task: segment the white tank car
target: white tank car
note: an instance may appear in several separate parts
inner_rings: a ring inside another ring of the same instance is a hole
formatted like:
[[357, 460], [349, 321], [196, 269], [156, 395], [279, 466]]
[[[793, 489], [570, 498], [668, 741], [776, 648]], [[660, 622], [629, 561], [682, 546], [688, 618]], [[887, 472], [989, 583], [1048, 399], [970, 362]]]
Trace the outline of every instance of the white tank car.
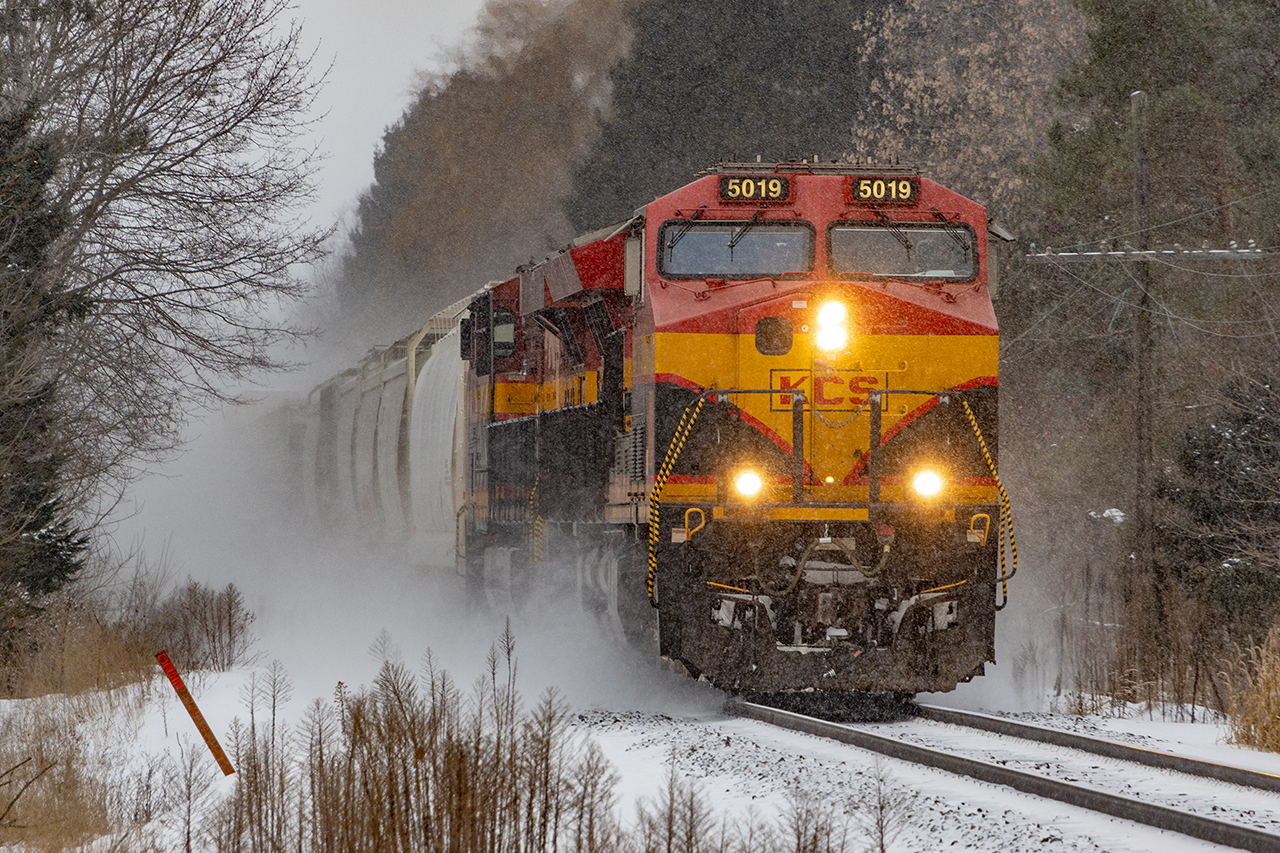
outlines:
[[387, 347], [375, 350], [360, 364], [318, 385], [307, 398], [304, 433], [292, 451], [301, 472], [303, 505], [319, 530], [356, 536], [371, 541], [407, 545], [433, 565], [453, 567], [456, 559], [456, 517], [465, 502], [464, 477], [454, 475], [465, 451], [465, 425], [461, 417], [463, 374], [458, 328], [470, 297], [433, 316], [425, 325]]
[[410, 487], [415, 552], [425, 554], [433, 565], [448, 565], [457, 561], [457, 517], [465, 503], [465, 419], [463, 413], [463, 363], [460, 356], [458, 331], [454, 329], [438, 341], [418, 377], [413, 396], [408, 438]]

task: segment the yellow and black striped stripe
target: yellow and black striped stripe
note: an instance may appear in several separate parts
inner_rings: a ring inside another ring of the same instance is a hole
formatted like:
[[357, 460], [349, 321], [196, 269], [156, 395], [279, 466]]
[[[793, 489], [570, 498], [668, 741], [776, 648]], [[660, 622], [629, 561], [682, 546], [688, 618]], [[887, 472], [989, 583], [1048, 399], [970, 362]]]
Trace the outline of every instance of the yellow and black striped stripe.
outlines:
[[659, 514], [661, 493], [663, 488], [705, 401], [705, 395], [700, 394], [695, 402], [686, 407], [655, 480], [649, 499], [648, 571], [646, 584], [649, 602], [656, 608], [655, 585], [657, 563], [656, 550], [660, 535]]
[[[995, 480], [1000, 499], [1000, 578], [1002, 586], [1002, 602], [994, 608], [1001, 611], [1008, 603], [1007, 582], [1017, 572], [1017, 554], [1012, 519], [1011, 503], [998, 474], [997, 469], [975, 417], [967, 401], [962, 400], [963, 406], [978, 442], [983, 456]], [[1011, 559], [1011, 569], [1006, 572], [1006, 541], [1008, 545], [1007, 550]]]

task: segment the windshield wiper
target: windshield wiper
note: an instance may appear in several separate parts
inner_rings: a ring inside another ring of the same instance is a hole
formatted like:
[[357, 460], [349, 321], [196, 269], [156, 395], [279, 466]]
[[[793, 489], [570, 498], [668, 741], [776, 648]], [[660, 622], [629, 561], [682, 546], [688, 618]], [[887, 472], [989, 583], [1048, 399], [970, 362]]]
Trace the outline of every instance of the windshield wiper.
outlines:
[[967, 262], [970, 258], [971, 245], [967, 238], [968, 235], [966, 231], [948, 220], [943, 213], [935, 208], [931, 209], [935, 216], [944, 226], [944, 231], [962, 248], [964, 258]]
[[754, 213], [750, 220], [743, 224], [731, 237], [728, 243], [728, 247], [731, 251], [730, 256], [732, 260], [732, 251], [736, 245], [755, 225], [765, 211], [765, 208], [761, 208]]
[[[672, 236], [667, 246], [668, 253], [670, 253], [685, 235], [690, 231], [697, 220], [699, 220], [707, 208], [707, 205], [701, 205], [691, 216], [688, 221], [677, 230]], [[671, 254], [667, 254], [669, 259]]]
[[904, 247], [907, 253], [907, 260], [911, 261], [911, 254], [914, 247], [908, 236], [897, 224], [881, 211], [877, 209], [873, 211], [880, 217], [882, 224]]

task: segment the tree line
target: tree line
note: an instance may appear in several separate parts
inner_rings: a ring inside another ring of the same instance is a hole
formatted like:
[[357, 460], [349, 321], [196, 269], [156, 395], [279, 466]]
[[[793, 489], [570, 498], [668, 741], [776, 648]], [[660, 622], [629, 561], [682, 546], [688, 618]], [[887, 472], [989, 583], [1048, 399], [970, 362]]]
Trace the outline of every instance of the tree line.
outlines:
[[[1277, 501], [1274, 260], [1280, 216], [1276, 11], [1268, 0], [988, 0], [836, 0], [680, 3], [673, 0], [489, 0], [456, 70], [427, 79], [375, 157], [375, 176], [333, 272], [345, 322], [392, 334], [582, 231], [607, 225], [722, 159], [859, 158], [906, 161], [984, 203], [1021, 238], [1001, 259], [1003, 456], [1041, 606], [1058, 615], [1048, 645], [1068, 682], [1098, 661], [1113, 693], [1169, 690], [1207, 698], [1233, 649], [1260, 641], [1280, 609], [1280, 514]], [[276, 306], [305, 292], [292, 270], [319, 257], [326, 232], [297, 219], [314, 177], [314, 153], [294, 144], [319, 82], [281, 0], [5, 1], [0, 11], [0, 572], [6, 627], [83, 569], [96, 527], [137, 474], [175, 448], [183, 417], [252, 373], [278, 366], [271, 346], [296, 333]], [[1258, 247], [1262, 260], [1207, 263], [1189, 253], [1151, 270], [1149, 286], [1133, 264], [1064, 265], [1030, 260], [1047, 248], [1120, 249], [1136, 244], [1131, 92], [1146, 91], [1150, 244], [1168, 248]], [[1139, 400], [1152, 400], [1153, 557], [1135, 567], [1130, 518], [1139, 502], [1128, 461], [1142, 453], [1133, 428]], [[1150, 325], [1150, 376], [1136, 369], [1136, 319]]]
[[[837, 0], [679, 3], [674, 0], [555, 0], [537, 4], [492, 0], [473, 49], [455, 72], [432, 79], [385, 138], [336, 282], [349, 316], [384, 324], [387, 316], [420, 318], [581, 232], [605, 226], [720, 160], [857, 158], [906, 162], [983, 203], [1020, 239], [1001, 256], [1002, 462], [1015, 499], [1036, 625], [1052, 612], [1054, 631], [1035, 631], [1018, 657], [1055, 660], [1057, 689], [1086, 686], [1130, 697], [1168, 694], [1223, 705], [1221, 674], [1236, 650], [1261, 642], [1280, 609], [1280, 513], [1276, 499], [1276, 263], [1268, 253], [1280, 244], [1280, 135], [1276, 8], [1270, 0], [988, 0]], [[1061, 265], [1032, 259], [1048, 250], [1120, 251], [1138, 245], [1131, 92], [1144, 90], [1150, 246], [1171, 249], [1257, 247], [1261, 260], [1205, 261], [1189, 252], [1151, 269], [1149, 292], [1135, 263]], [[1142, 399], [1151, 401], [1152, 557], [1135, 565], [1136, 456], [1135, 425]], [[1138, 376], [1135, 325], [1150, 325], [1150, 375]]]
[[0, 475], [0, 651], [6, 658], [24, 651], [22, 622], [39, 611], [40, 598], [74, 579], [92, 555], [97, 527], [140, 473], [176, 448], [183, 419], [196, 408], [231, 396], [235, 381], [277, 365], [274, 344], [295, 334], [276, 307], [307, 290], [290, 268], [317, 259], [326, 232], [300, 221], [296, 212], [313, 187], [315, 155], [294, 143], [320, 85], [281, 0], [75, 0], [5, 0], [0, 9]]

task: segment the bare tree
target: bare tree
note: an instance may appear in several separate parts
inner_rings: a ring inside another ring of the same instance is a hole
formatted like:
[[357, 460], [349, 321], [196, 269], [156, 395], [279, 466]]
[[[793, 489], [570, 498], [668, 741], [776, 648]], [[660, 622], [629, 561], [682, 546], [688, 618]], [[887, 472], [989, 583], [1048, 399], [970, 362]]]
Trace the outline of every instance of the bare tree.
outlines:
[[891, 773], [883, 760], [878, 757], [873, 760], [871, 775], [872, 792], [865, 802], [866, 810], [859, 813], [860, 821], [870, 837], [868, 849], [872, 853], [887, 853], [900, 833], [909, 825], [911, 814], [911, 803], [908, 795], [896, 787]]
[[103, 485], [121, 485], [142, 465], [173, 447], [184, 414], [197, 404], [228, 397], [228, 383], [279, 366], [272, 346], [296, 333], [284, 319], [283, 303], [305, 292], [295, 268], [317, 258], [327, 230], [300, 219], [297, 206], [311, 194], [317, 155], [294, 144], [320, 85], [300, 47], [299, 26], [287, 20], [287, 0], [103, 0], [90, 4], [3, 0], [0, 114], [22, 104], [36, 105], [35, 131], [61, 140], [61, 161], [50, 187], [66, 226], [46, 253], [47, 280], [84, 308], [59, 326], [38, 349], [41, 372], [57, 382], [56, 431], [71, 463], [65, 477], [79, 499], [100, 495]]
[[978, 3], [949, 0], [905, 0], [876, 9], [858, 25], [867, 38], [867, 53], [883, 63], [883, 75], [870, 86], [874, 106], [855, 126], [853, 141], [858, 154], [878, 159], [892, 156], [921, 167], [956, 190], [998, 204], [1009, 204], [1023, 183], [1015, 166], [1045, 149], [1047, 133], [1055, 118], [1062, 118], [1053, 96], [1059, 81], [1086, 46], [1086, 21], [1071, 0], [994, 0]]

